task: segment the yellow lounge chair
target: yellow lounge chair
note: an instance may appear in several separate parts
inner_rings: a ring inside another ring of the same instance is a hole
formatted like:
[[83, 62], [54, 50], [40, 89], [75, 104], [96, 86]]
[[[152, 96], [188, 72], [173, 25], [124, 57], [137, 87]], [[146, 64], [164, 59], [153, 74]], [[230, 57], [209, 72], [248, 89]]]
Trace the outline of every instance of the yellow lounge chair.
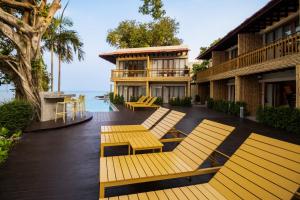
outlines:
[[153, 97], [148, 103], [140, 104], [132, 104], [131, 107], [133, 111], [137, 108], [158, 108], [161, 106], [159, 106], [155, 104], [154, 104], [157, 99], [157, 97]]
[[147, 131], [165, 115], [169, 110], [169, 109], [161, 107], [158, 109], [145, 120], [142, 124], [138, 125], [115, 125], [105, 126], [101, 126], [101, 134], [114, 133], [130, 132], [137, 131]]
[[204, 163], [234, 129], [233, 127], [207, 120], [203, 120], [172, 152], [155, 153], [123, 156], [105, 157], [100, 157], [100, 198], [104, 197], [105, 188], [109, 187], [125, 185], [162, 180], [186, 177], [217, 172], [220, 167], [212, 167], [199, 169], [199, 166]]
[[189, 199], [206, 199], [211, 200], [220, 199], [227, 199], [231, 200], [240, 199], [290, 199], [299, 196], [298, 189], [300, 185], [300, 146], [252, 133], [249, 137], [230, 158], [208, 183], [175, 188], [128, 195], [110, 198], [106, 199], [134, 199], [138, 200], [147, 199], [178, 199], [182, 200]]
[[143, 103], [149, 98], [151, 97], [142, 96], [137, 100], [139, 101], [133, 102], [125, 102], [125, 107], [127, 107], [131, 104], [138, 104]]
[[155, 97], [145, 97], [147, 98], [143, 101], [145, 102], [139, 103], [137, 103], [133, 102], [127, 105], [127, 108], [132, 109], [130, 108], [134, 105], [147, 104]]
[[[101, 157], [105, 156], [104, 155], [104, 151], [105, 147], [119, 146], [128, 145], [129, 150], [128, 150], [130, 153], [130, 148], [129, 139], [133, 137], [144, 137], [147, 142], [146, 136], [151, 135], [155, 137], [155, 138], [159, 140], [163, 138], [167, 133], [171, 131], [174, 127], [185, 115], [185, 113], [180, 112], [172, 110], [171, 112], [166, 115], [163, 119], [150, 130], [146, 132], [130, 132], [114, 134], [101, 134], [101, 141], [100, 147]], [[173, 138], [171, 139], [166, 139], [174, 141], [178, 139]], [[151, 138], [147, 138], [151, 141], [152, 141]], [[182, 138], [179, 139], [182, 140]]]

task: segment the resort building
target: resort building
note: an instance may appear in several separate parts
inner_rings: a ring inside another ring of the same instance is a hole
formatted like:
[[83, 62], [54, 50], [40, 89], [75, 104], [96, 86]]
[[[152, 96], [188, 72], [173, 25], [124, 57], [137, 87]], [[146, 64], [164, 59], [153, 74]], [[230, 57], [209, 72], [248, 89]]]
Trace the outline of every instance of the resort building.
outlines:
[[183, 98], [186, 96], [190, 96], [190, 71], [187, 65], [188, 63], [188, 54], [189, 50], [187, 46], [181, 45], [179, 46], [170, 46], [156, 47], [136, 48], [120, 49], [112, 52], [100, 54], [100, 57], [116, 65], [116, 69], [111, 71], [111, 80], [114, 84], [114, 95], [124, 95], [125, 101], [129, 101], [131, 97], [138, 97], [142, 95], [161, 97], [164, 103], [168, 103], [171, 98]]
[[262, 8], [229, 33], [217, 43], [198, 56], [198, 59], [211, 61], [211, 66], [206, 70], [197, 73], [196, 81], [198, 88], [198, 94], [203, 97], [210, 97], [216, 100], [243, 101], [247, 103], [247, 107], [251, 115], [255, 115], [256, 111], [259, 106], [279, 106], [300, 107], [300, 39], [299, 8], [299, 0], [272, 0]]

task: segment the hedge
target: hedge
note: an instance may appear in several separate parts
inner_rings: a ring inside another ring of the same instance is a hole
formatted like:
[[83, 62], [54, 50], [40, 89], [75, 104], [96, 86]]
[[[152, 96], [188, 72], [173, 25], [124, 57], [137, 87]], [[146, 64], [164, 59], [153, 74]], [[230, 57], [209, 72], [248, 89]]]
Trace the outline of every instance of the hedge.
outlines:
[[192, 105], [191, 102], [192, 98], [190, 97], [186, 97], [182, 99], [178, 98], [174, 98], [169, 100], [169, 104], [172, 106], [179, 106], [188, 107]]
[[21, 131], [25, 129], [33, 119], [34, 117], [34, 111], [33, 106], [29, 103], [25, 101], [21, 100], [15, 100], [10, 102], [2, 104], [0, 107], [0, 127], [4, 127], [9, 130], [8, 137], [12, 135], [13, 133], [17, 131]]
[[240, 107], [244, 107], [244, 114], [247, 115], [247, 105], [245, 102], [241, 102], [237, 101], [237, 102], [221, 100], [214, 100], [211, 98], [209, 98], [207, 102], [207, 107], [214, 110], [225, 113], [237, 116], [239, 116], [240, 112]]
[[300, 134], [300, 110], [287, 107], [259, 107], [256, 114], [256, 119], [260, 122], [269, 126], [285, 130], [289, 132]]

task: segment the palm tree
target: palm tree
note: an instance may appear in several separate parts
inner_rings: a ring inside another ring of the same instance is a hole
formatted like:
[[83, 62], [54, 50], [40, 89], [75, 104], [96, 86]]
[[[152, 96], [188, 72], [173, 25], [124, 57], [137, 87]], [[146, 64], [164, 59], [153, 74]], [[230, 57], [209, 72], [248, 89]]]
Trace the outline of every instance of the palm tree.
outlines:
[[72, 54], [76, 54], [79, 61], [83, 60], [84, 58], [83, 44], [77, 32], [73, 30], [69, 30], [73, 25], [72, 20], [62, 15], [58, 18], [54, 18], [51, 24], [48, 29], [44, 35], [44, 45], [43, 49], [49, 50], [51, 54], [51, 91], [53, 91], [53, 67], [54, 63], [53, 58], [54, 58], [54, 54], [58, 55], [58, 92], [60, 92], [61, 86], [61, 63], [64, 62], [71, 63], [69, 62], [73, 61], [74, 55]]

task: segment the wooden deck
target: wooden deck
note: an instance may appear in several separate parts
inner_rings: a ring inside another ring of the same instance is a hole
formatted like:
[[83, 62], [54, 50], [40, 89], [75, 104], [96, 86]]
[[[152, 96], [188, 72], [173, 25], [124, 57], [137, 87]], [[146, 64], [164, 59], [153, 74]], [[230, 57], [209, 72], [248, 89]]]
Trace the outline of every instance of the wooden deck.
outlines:
[[[0, 167], [0, 200], [41, 200], [54, 200], [58, 199], [71, 200], [80, 200], [85, 199], [97, 200], [99, 193], [99, 131], [101, 125], [126, 124], [141, 124], [154, 110], [142, 110], [134, 112], [121, 108], [120, 112], [102, 113], [98, 113], [94, 114], [93, 119], [87, 123], [62, 129], [31, 133], [26, 133], [19, 143], [14, 147], [6, 163]], [[180, 111], [188, 113], [185, 117], [176, 127], [178, 129], [188, 133], [203, 119], [206, 118], [236, 127], [236, 129], [218, 149], [226, 154], [231, 155], [252, 132], [269, 136], [297, 144], [300, 144], [300, 139], [299, 135], [293, 134], [267, 127], [251, 121], [230, 116], [202, 108], [196, 107], [192, 108], [174, 108]], [[213, 176], [209, 175], [194, 177], [191, 181], [185, 178], [124, 186], [107, 189], [106, 196], [112, 196], [170, 188], [208, 182]], [[122, 148], [112, 149], [107, 151], [107, 155], [127, 155], [128, 148]], [[172, 150], [174, 145], [169, 144], [164, 146], [164, 150]], [[222, 162], [223, 158], [218, 160]]]

